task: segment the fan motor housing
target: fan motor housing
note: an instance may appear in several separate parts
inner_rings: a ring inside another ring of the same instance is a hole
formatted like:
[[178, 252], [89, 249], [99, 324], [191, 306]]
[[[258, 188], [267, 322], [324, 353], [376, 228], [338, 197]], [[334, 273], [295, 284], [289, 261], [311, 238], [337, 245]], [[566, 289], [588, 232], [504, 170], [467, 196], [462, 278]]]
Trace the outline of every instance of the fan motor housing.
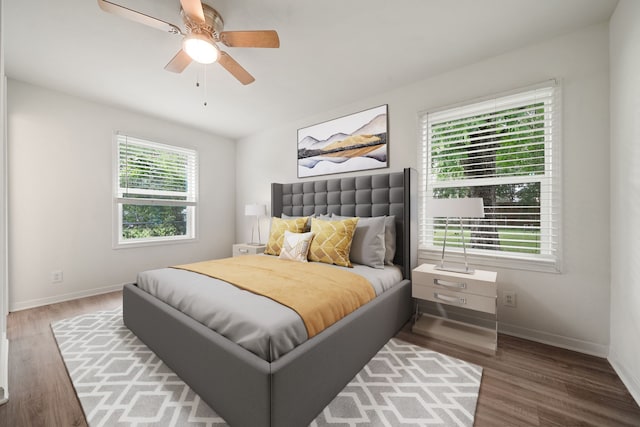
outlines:
[[189, 18], [182, 8], [180, 11], [183, 21], [187, 29], [188, 33], [205, 34], [212, 36], [216, 41], [220, 41], [219, 36], [222, 32], [224, 27], [224, 22], [220, 14], [215, 9], [208, 5], [202, 3], [203, 12], [205, 20], [204, 23], [194, 21]]

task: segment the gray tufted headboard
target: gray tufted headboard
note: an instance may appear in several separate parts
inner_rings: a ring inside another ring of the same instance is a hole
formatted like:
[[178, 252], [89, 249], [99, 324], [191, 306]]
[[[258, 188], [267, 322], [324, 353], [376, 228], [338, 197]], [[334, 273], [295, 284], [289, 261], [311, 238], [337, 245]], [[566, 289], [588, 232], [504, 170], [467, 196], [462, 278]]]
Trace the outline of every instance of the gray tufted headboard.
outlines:
[[313, 214], [330, 214], [365, 217], [394, 215], [396, 224], [396, 252], [394, 263], [402, 267], [404, 277], [409, 280], [411, 276], [410, 235], [410, 168], [405, 168], [402, 172], [314, 181], [299, 182], [288, 184], [271, 183], [271, 215], [279, 218], [282, 213], [292, 216], [305, 216]]

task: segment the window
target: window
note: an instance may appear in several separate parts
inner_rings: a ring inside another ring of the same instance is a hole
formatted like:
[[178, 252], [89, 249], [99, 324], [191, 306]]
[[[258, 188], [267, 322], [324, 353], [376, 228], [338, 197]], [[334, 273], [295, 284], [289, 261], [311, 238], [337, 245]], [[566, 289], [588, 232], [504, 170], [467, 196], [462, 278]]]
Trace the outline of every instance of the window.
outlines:
[[[431, 198], [463, 197], [482, 197], [485, 207], [485, 218], [463, 220], [465, 241], [470, 254], [494, 260], [508, 258], [511, 262], [515, 258], [534, 262], [538, 269], [543, 264], [551, 270], [559, 270], [560, 202], [560, 166], [559, 155], [560, 129], [559, 87], [548, 83], [534, 89], [434, 112], [420, 113], [421, 134], [419, 246], [424, 251], [441, 251], [445, 220], [426, 217], [425, 207]], [[462, 247], [460, 229], [450, 224], [447, 240], [447, 253]]]
[[195, 219], [197, 203], [197, 153], [193, 150], [148, 141], [116, 133], [115, 192], [115, 226], [116, 234], [115, 245], [120, 247], [159, 242], [177, 241], [195, 238]]

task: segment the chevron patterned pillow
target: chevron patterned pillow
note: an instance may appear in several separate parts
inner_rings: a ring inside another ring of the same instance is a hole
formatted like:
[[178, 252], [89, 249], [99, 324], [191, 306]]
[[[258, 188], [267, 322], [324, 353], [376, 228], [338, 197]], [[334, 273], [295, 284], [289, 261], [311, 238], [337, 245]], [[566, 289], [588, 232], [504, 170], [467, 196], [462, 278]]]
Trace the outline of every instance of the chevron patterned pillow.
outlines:
[[353, 236], [359, 217], [355, 217], [337, 221], [325, 221], [314, 218], [312, 219], [311, 230], [314, 234], [309, 251], [308, 258], [311, 261], [315, 261], [347, 267], [352, 267], [349, 255], [352, 243]]
[[291, 260], [301, 262], [307, 262], [307, 256], [313, 236], [313, 232], [299, 233], [295, 233], [285, 230], [282, 248], [279, 257], [282, 259]]
[[303, 217], [288, 219], [281, 219], [276, 217], [272, 217], [270, 235], [264, 253], [277, 256], [280, 255], [281, 250], [284, 238], [284, 234], [286, 230], [296, 233], [300, 233], [304, 231], [305, 225], [309, 217]]

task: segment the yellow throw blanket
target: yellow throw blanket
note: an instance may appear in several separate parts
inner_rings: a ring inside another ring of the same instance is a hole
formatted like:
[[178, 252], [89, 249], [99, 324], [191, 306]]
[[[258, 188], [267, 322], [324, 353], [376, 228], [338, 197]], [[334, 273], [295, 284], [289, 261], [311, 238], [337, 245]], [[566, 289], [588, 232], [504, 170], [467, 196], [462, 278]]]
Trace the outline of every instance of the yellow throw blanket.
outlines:
[[305, 263], [283, 260], [273, 256], [255, 255], [243, 256], [175, 266], [173, 268], [187, 270], [223, 280], [245, 290], [267, 297], [296, 311], [302, 318], [310, 338], [376, 297], [375, 291], [368, 280], [354, 273], [319, 263]]

